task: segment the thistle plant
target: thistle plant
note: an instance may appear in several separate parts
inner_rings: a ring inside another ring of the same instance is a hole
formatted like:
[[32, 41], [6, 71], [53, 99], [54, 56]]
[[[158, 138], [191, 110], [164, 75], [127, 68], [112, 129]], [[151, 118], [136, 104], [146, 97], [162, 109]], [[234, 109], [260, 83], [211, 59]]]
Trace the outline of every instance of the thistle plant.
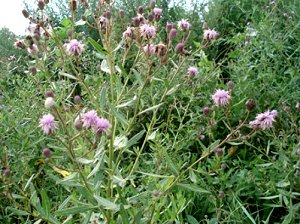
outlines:
[[[187, 19], [183, 18], [163, 24], [164, 12], [155, 1], [150, 1], [148, 6], [136, 6], [136, 15], [132, 18], [127, 17], [126, 10], [118, 9], [114, 1], [97, 1], [96, 7], [90, 7], [89, 1], [69, 0], [70, 18], [65, 18], [60, 25], [55, 25], [47, 15], [48, 1], [40, 0], [37, 3], [37, 16], [33, 17], [26, 10], [22, 10], [23, 16], [31, 22], [30, 34], [23, 40], [17, 40], [15, 46], [28, 52], [28, 70], [34, 71], [30, 75], [36, 86], [36, 94], [40, 97], [38, 113], [40, 118], [35, 122], [36, 132], [39, 137], [38, 143], [44, 145], [40, 149], [39, 161], [41, 165], [37, 172], [32, 172], [26, 182], [19, 184], [10, 177], [9, 159], [6, 159], [6, 167], [2, 177], [7, 196], [13, 206], [9, 208], [14, 214], [33, 222], [65, 223], [176, 223], [193, 222], [189, 210], [194, 204], [192, 194], [197, 193], [202, 200], [208, 200], [213, 203], [216, 223], [222, 219], [222, 204], [226, 197], [225, 185], [221, 187], [213, 185], [213, 179], [226, 169], [225, 162], [237, 152], [237, 146], [246, 145], [261, 133], [270, 133], [275, 130], [275, 125], [280, 125], [280, 114], [273, 108], [260, 108], [266, 111], [255, 116], [254, 110], [258, 103], [249, 96], [238, 102], [236, 86], [232, 81], [224, 83], [220, 76], [222, 63], [211, 63], [204, 52], [219, 42], [223, 34], [203, 24], [203, 35], [196, 46], [188, 46], [190, 34], [195, 29]], [[48, 188], [44, 189], [41, 184], [46, 175], [48, 183], [57, 186], [61, 193], [60, 197]], [[79, 32], [83, 26], [97, 33], [97, 38]], [[79, 8], [86, 12], [82, 15], [78, 15]], [[46, 97], [42, 96], [46, 91]]]

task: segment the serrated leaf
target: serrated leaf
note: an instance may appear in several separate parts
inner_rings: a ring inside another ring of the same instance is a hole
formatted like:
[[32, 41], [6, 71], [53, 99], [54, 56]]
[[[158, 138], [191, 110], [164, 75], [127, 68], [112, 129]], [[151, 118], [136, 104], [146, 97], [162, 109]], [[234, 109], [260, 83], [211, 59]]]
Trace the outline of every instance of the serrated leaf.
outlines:
[[290, 181], [281, 181], [277, 183], [276, 186], [282, 188], [289, 186], [290, 186]]
[[90, 164], [94, 162], [94, 160], [87, 159], [83, 158], [77, 158], [78, 162], [82, 164], [86, 164], [84, 165], [89, 164]]
[[181, 84], [178, 84], [169, 90], [168, 91], [166, 94], [167, 95], [171, 95], [176, 92], [176, 91], [180, 85]]
[[189, 224], [199, 224], [199, 222], [192, 216], [191, 215], [187, 215], [187, 219]]

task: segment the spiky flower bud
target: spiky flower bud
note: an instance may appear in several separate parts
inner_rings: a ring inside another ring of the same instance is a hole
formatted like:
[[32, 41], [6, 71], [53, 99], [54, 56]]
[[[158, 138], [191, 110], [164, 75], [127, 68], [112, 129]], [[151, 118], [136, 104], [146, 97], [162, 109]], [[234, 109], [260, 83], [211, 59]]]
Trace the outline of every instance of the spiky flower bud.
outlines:
[[175, 38], [177, 34], [177, 30], [173, 28], [170, 30], [170, 31], [168, 36], [170, 40], [176, 39]]
[[33, 68], [32, 66], [29, 70], [32, 75], [36, 75], [37, 73], [37, 68], [33, 66]]
[[80, 96], [79, 95], [75, 95], [77, 96], [74, 96], [74, 100], [75, 104], [81, 104], [82, 100]]
[[42, 152], [43, 156], [48, 159], [50, 159], [52, 155], [52, 153], [50, 149], [48, 148], [44, 148]]
[[120, 9], [119, 14], [120, 17], [123, 18], [124, 18], [125, 14], [125, 11], [122, 9]]
[[233, 89], [234, 87], [234, 82], [230, 80], [230, 82], [229, 80], [226, 84], [228, 88], [229, 89]]
[[23, 8], [22, 13], [25, 18], [28, 18], [29, 17], [29, 13], [25, 8], [24, 10]]
[[181, 42], [177, 44], [175, 48], [175, 52], [179, 54], [183, 54], [184, 52], [184, 44]]
[[206, 106], [206, 107], [203, 108], [203, 113], [206, 117], [207, 116], [210, 114], [210, 108]]
[[8, 177], [9, 176], [11, 172], [9, 168], [6, 168], [3, 173], [3, 176]]
[[47, 99], [47, 97], [52, 97], [53, 99], [54, 95], [53, 92], [49, 90], [50, 91], [46, 91], [45, 95]]
[[40, 10], [43, 10], [45, 6], [45, 4], [44, 0], [38, 0], [38, 6]]
[[246, 101], [246, 104], [245, 104], [248, 111], [252, 111], [254, 108], [255, 110], [256, 104], [255, 100], [251, 99], [250, 99]]
[[143, 14], [144, 10], [142, 6], [138, 6], [138, 12], [139, 14]]

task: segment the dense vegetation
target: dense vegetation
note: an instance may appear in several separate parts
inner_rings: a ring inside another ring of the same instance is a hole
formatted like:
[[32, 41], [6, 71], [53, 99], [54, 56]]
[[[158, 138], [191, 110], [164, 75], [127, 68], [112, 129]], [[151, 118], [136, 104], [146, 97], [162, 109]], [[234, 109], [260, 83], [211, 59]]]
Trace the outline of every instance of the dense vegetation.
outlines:
[[197, 2], [190, 6], [164, 1], [146, 1], [72, 0], [64, 5], [56, 1], [39, 0], [34, 7], [28, 7], [22, 13], [31, 24], [28, 35], [18, 38], [6, 29], [0, 30], [0, 201], [0, 223], [247, 223], [300, 223], [300, 98], [300, 28], [300, 2], [295, 0], [211, 0], [206, 4]]

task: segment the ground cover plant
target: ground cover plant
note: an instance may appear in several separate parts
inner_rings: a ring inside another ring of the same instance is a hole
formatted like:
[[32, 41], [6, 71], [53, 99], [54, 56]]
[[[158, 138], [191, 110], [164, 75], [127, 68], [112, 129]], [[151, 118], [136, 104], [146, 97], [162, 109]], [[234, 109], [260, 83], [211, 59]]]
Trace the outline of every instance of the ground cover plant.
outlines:
[[67, 2], [68, 10], [60, 16], [54, 16], [50, 1], [38, 0], [34, 9], [21, 11], [30, 24], [29, 34], [16, 40], [14, 44], [17, 50], [8, 50], [16, 55], [8, 60], [7, 54], [0, 57], [7, 59], [1, 66], [0, 131], [1, 135], [0, 167], [1, 171], [0, 186], [0, 223], [258, 223], [299, 223], [300, 191], [300, 150], [299, 123], [300, 111], [299, 88], [300, 84], [299, 65], [299, 3], [295, 1], [239, 1], [211, 0], [198, 11], [170, 5], [166, 1], [132, 2], [127, 4], [105, 0], [94, 1], [82, 0], [71, 0]]

